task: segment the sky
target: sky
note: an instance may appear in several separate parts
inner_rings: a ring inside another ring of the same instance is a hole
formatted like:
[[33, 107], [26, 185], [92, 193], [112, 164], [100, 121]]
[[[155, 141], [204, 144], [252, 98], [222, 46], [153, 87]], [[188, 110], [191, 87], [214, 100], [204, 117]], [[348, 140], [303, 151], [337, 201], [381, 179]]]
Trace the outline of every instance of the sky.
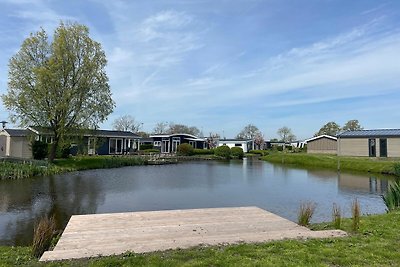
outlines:
[[[309, 138], [327, 122], [334, 121], [341, 125], [352, 119], [358, 119], [365, 129], [386, 128], [400, 128], [400, 0], [219, 0], [143, 0], [122, 1], [80, 0], [62, 1], [40, 0], [0, 0], [0, 94], [7, 93], [8, 61], [19, 49], [24, 39], [42, 27], [51, 35], [60, 22], [75, 22], [89, 26], [91, 38], [101, 43], [108, 61], [106, 69], [116, 109], [101, 126], [102, 129], [111, 129], [113, 120], [124, 115], [130, 115], [143, 124], [142, 130], [151, 132], [157, 122], [171, 122], [198, 127], [205, 135], [214, 132], [228, 138], [235, 137], [243, 127], [249, 124], [257, 125], [267, 139], [277, 137], [277, 130], [284, 126], [290, 127], [298, 139]], [[0, 100], [0, 120], [8, 120], [8, 112]]]

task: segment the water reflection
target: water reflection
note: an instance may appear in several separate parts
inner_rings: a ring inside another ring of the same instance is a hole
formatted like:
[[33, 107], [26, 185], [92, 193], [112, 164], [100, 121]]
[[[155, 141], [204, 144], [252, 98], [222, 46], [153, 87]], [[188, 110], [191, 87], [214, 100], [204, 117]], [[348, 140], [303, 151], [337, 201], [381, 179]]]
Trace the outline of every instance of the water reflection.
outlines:
[[0, 181], [0, 244], [26, 245], [31, 241], [34, 221], [44, 215], [54, 215], [59, 228], [63, 228], [72, 214], [82, 214], [133, 211], [241, 206], [257, 206], [271, 211], [296, 222], [298, 208], [301, 202], [310, 201], [318, 203], [314, 221], [323, 221], [330, 220], [332, 203], [340, 204], [346, 216], [350, 216], [350, 203], [355, 198], [359, 198], [363, 213], [382, 213], [385, 209], [380, 195], [387, 190], [388, 180], [384, 177], [371, 177], [320, 170], [309, 170], [289, 168], [256, 160], [247, 159], [242, 161], [218, 162], [211, 161], [191, 162], [176, 165], [127, 167], [118, 169], [86, 171], [44, 178], [9, 181]]

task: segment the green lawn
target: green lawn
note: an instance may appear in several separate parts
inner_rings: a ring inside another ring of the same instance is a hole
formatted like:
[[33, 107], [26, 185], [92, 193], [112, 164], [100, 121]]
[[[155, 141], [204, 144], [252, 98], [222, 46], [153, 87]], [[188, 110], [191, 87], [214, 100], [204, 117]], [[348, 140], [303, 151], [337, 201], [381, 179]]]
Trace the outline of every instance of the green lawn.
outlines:
[[[191, 249], [141, 254], [128, 253], [121, 256], [117, 256], [75, 261], [68, 261], [46, 264], [40, 264], [37, 260], [30, 257], [30, 248], [0, 247], [0, 266], [113, 266], [400, 266], [400, 211], [386, 214], [362, 217], [360, 231], [348, 237], [332, 239], [295, 240], [281, 241], [257, 244], [244, 244], [224, 246], [198, 247]], [[312, 225], [312, 229], [326, 229], [333, 227], [329, 224]], [[350, 220], [346, 219], [343, 224], [343, 229], [347, 231], [351, 229]]]
[[400, 163], [400, 159], [385, 159], [362, 157], [338, 157], [334, 155], [310, 154], [302, 153], [272, 153], [261, 158], [263, 160], [274, 163], [285, 164], [296, 166], [316, 168], [324, 168], [336, 170], [338, 169], [338, 160], [340, 163], [340, 170], [350, 171], [367, 172], [385, 174], [395, 174], [394, 167], [396, 163]]

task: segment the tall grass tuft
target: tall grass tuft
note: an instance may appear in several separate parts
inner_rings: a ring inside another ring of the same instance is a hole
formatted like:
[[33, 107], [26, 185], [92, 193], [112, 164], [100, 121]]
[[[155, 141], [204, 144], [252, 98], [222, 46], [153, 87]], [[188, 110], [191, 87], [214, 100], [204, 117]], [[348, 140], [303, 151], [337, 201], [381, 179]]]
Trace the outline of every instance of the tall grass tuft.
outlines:
[[341, 228], [341, 224], [342, 218], [340, 206], [339, 206], [335, 203], [333, 204], [332, 217], [333, 224], [336, 230]]
[[393, 167], [394, 173], [394, 175], [399, 176], [400, 176], [400, 163], [395, 163]]
[[388, 190], [385, 195], [382, 196], [382, 198], [386, 206], [388, 211], [392, 211], [400, 207], [400, 180], [397, 180], [394, 184], [390, 185]]
[[298, 215], [298, 224], [304, 226], [306, 226], [310, 224], [310, 221], [312, 217], [315, 210], [315, 204], [311, 202], [305, 202], [307, 203], [303, 203], [300, 205], [300, 209]]
[[352, 229], [355, 233], [356, 232], [358, 231], [360, 226], [361, 210], [359, 202], [357, 198], [353, 200], [352, 205]]
[[54, 216], [50, 218], [44, 217], [35, 225], [34, 230], [34, 235], [33, 239], [32, 252], [33, 256], [38, 258], [47, 250], [48, 250], [51, 244], [53, 238], [55, 234], [56, 226]]

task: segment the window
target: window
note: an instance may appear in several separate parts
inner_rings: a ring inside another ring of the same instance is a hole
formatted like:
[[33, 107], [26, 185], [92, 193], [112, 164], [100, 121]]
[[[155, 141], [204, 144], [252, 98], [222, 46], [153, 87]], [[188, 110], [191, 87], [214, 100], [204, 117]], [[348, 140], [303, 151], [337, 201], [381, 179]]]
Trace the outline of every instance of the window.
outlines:
[[189, 145], [191, 145], [194, 149], [195, 147], [195, 141], [189, 141]]
[[381, 139], [383, 138], [379, 139], [380, 147], [380, 157], [387, 157], [387, 139]]
[[158, 147], [162, 146], [161, 145], [161, 141], [154, 141], [153, 146]]
[[241, 147], [243, 145], [239, 143], [237, 143], [236, 142], [235, 147]]
[[369, 157], [376, 157], [376, 139], [369, 139], [368, 143], [369, 147]]
[[122, 154], [122, 147], [123, 141], [122, 139], [110, 138], [109, 141], [109, 154]]

